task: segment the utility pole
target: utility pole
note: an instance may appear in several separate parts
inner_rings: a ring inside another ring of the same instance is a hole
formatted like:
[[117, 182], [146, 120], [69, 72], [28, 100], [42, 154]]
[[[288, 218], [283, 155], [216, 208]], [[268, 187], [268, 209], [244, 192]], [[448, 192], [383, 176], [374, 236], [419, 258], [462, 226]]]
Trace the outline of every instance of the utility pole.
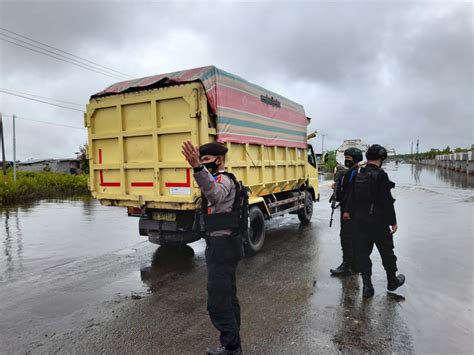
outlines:
[[418, 156], [419, 153], [419, 139], [417, 139], [416, 152]]
[[328, 135], [326, 134], [321, 134], [322, 138], [322, 152], [320, 153], [324, 154], [324, 137]]
[[0, 135], [2, 143], [1, 145], [2, 147], [2, 163], [3, 161], [2, 168], [3, 172], [4, 184], [8, 183], [7, 182], [6, 178], [6, 168], [5, 149], [4, 142], [3, 125], [3, 121], [2, 114], [0, 111]]
[[413, 155], [413, 142], [411, 142], [411, 155]]
[[16, 170], [16, 129], [15, 124], [16, 118], [14, 114], [13, 115], [13, 180], [15, 184], [17, 179]]

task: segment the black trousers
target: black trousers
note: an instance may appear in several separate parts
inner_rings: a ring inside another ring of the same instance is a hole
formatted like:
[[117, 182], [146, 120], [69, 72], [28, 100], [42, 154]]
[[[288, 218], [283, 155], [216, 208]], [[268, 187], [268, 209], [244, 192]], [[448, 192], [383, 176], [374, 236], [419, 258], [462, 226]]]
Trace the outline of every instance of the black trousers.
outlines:
[[342, 212], [341, 210], [340, 223], [341, 228], [340, 233], [340, 240], [342, 252], [342, 257], [343, 263], [347, 264], [354, 268], [356, 267], [355, 263], [354, 250], [353, 245], [356, 231], [355, 224], [353, 220], [345, 221], [342, 218]]
[[208, 301], [207, 308], [211, 321], [214, 326], [220, 333], [220, 339], [221, 345], [233, 350], [240, 346], [240, 305], [237, 297], [236, 278], [236, 270], [239, 259], [233, 243], [229, 237], [208, 237], [206, 251], [205, 251], [208, 275], [207, 289], [208, 293]]
[[362, 276], [363, 275], [372, 276], [372, 263], [370, 257], [375, 243], [381, 257], [383, 266], [387, 273], [395, 273], [397, 270], [397, 258], [393, 250], [394, 248], [393, 237], [388, 226], [383, 226], [362, 221], [356, 221], [357, 229], [355, 240], [355, 245], [356, 265]]

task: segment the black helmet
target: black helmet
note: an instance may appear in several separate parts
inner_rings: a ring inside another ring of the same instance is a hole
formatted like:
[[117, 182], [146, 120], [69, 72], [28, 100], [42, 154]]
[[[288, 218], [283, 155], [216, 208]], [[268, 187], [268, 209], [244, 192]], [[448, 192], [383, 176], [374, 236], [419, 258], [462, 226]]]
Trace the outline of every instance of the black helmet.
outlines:
[[359, 162], [363, 160], [363, 155], [361, 150], [357, 148], [352, 147], [347, 149], [344, 152], [344, 156], [350, 156], [353, 158], [354, 162]]
[[376, 160], [381, 159], [382, 161], [386, 159], [387, 157], [387, 153], [386, 149], [382, 146], [377, 144], [374, 144], [369, 147], [365, 155], [366, 155], [367, 160]]

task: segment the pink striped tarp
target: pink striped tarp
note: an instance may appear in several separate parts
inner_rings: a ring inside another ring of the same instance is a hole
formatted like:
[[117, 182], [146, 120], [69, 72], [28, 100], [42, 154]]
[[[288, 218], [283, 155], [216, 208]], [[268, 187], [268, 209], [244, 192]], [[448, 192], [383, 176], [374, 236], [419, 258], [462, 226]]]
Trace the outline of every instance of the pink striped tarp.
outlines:
[[171, 85], [181, 83], [200, 81], [205, 89], [211, 109], [216, 116], [217, 128], [217, 142], [228, 142], [262, 144], [269, 146], [275, 146], [296, 147], [306, 149], [306, 132], [308, 121], [302, 106], [290, 100], [234, 75], [213, 66], [207, 66], [176, 72], [163, 74], [121, 82], [112, 85], [91, 97], [91, 99], [122, 93]]

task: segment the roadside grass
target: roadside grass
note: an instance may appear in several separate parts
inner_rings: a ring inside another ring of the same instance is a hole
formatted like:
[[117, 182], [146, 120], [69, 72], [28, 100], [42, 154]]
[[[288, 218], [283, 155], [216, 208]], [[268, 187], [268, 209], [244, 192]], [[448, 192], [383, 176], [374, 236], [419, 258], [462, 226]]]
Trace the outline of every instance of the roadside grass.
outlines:
[[13, 175], [11, 169], [7, 173], [6, 185], [3, 180], [3, 176], [0, 176], [0, 205], [5, 206], [25, 202], [30, 202], [35, 200], [51, 198], [63, 198], [84, 195], [89, 195], [88, 186], [88, 175], [83, 174], [79, 175], [72, 175], [47, 172], [31, 172], [17, 171], [17, 178], [16, 185], [13, 181]]

